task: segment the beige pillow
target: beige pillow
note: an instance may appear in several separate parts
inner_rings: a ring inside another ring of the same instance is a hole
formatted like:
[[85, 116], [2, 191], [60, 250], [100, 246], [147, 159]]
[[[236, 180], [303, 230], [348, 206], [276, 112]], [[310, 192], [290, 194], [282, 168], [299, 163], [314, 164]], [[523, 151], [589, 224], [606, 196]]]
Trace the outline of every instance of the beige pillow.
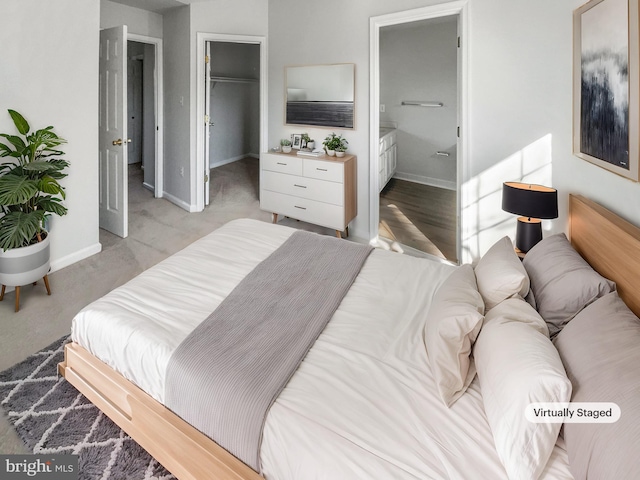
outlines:
[[545, 322], [530, 304], [519, 297], [505, 300], [487, 313], [481, 332], [476, 341], [473, 352], [486, 415], [493, 434], [496, 450], [510, 480], [536, 480], [544, 470], [554, 448], [562, 423], [530, 423], [525, 416], [525, 409], [532, 402], [569, 402], [571, 395], [571, 384], [567, 377], [558, 353], [548, 337], [548, 330]]
[[475, 367], [470, 357], [472, 346], [481, 329], [484, 310], [484, 304], [476, 286], [476, 280], [473, 269], [470, 265], [463, 265], [454, 271], [444, 282], [436, 293], [432, 305], [428, 314], [424, 332], [424, 338], [429, 361], [441, 398], [447, 406], [451, 406], [464, 392], [475, 376]]
[[484, 300], [486, 311], [490, 310], [504, 300], [519, 295], [524, 298], [528, 294], [530, 286], [529, 278], [525, 269], [515, 252], [514, 247], [509, 237], [505, 236], [493, 245], [480, 260], [475, 268], [478, 289]]

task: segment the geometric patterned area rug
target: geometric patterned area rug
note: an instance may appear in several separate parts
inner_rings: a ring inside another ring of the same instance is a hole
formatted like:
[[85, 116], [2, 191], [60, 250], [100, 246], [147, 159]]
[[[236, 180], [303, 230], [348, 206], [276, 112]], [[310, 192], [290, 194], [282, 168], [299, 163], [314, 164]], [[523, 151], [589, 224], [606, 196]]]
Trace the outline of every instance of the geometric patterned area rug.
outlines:
[[63, 348], [70, 338], [62, 338], [45, 349], [30, 356], [24, 361], [5, 371], [0, 373], [0, 406], [20, 437], [34, 454], [75, 454], [79, 456], [79, 480], [163, 480], [176, 479], [170, 473], [62, 377], [58, 377], [56, 365], [64, 359]]

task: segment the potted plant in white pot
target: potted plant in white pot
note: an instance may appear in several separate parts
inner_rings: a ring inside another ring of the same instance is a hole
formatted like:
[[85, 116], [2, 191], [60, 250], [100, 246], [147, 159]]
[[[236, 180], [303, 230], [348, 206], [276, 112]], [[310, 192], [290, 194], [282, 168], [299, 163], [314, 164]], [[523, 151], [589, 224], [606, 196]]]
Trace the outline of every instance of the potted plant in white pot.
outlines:
[[344, 157], [345, 153], [347, 149], [348, 141], [344, 138], [341, 136], [338, 137], [340, 143], [339, 144], [339, 145], [335, 147], [336, 156], [339, 157]]
[[337, 135], [333, 132], [328, 136], [327, 136], [323, 142], [323, 144], [329, 156], [334, 156], [337, 152], [341, 152], [340, 156], [344, 156], [344, 152], [346, 151], [348, 142], [341, 135]]
[[281, 148], [284, 153], [290, 153], [292, 149], [292, 145], [290, 140], [286, 139], [282, 139], [280, 142]]
[[323, 142], [323, 146], [324, 146], [326, 151], [329, 156], [334, 156], [336, 147], [340, 146], [340, 138], [333, 132], [325, 138]]
[[50, 293], [46, 276], [49, 270], [49, 236], [44, 223], [51, 214], [65, 215], [68, 209], [61, 203], [65, 196], [64, 188], [58, 182], [67, 175], [64, 171], [70, 164], [60, 157], [65, 154], [57, 148], [67, 142], [52, 131], [52, 126], [32, 132], [28, 123], [21, 114], [13, 110], [9, 110], [10, 115], [19, 134], [0, 134], [0, 218], [0, 284], [2, 284], [1, 301], [6, 286], [16, 286], [16, 312], [19, 307], [19, 287], [44, 278], [48, 293]]
[[302, 136], [302, 140], [305, 147], [311, 150], [314, 150], [315, 146], [315, 140], [310, 138], [308, 134], [303, 132]]

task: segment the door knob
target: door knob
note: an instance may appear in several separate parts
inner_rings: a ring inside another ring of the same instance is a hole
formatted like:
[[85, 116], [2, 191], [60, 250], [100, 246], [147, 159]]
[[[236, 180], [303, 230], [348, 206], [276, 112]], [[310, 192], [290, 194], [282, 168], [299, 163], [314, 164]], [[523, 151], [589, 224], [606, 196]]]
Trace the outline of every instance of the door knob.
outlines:
[[111, 143], [115, 146], [119, 146], [123, 144], [124, 143], [131, 143], [132, 140], [131, 139], [127, 139], [126, 142], [121, 139], [117, 139], [119, 140], [115, 140]]

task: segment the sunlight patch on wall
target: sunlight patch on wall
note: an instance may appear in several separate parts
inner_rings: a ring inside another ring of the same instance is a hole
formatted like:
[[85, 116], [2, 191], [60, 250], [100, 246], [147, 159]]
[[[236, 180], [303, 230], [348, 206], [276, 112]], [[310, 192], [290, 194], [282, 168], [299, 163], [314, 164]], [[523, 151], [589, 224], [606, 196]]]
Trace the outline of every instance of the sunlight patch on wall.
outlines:
[[[473, 177], [463, 184], [461, 192], [462, 242], [461, 263], [471, 263], [483, 254], [499, 239], [507, 234], [513, 241], [515, 237], [516, 223], [516, 216], [502, 211], [502, 184], [506, 181], [518, 181], [552, 186], [552, 134], [547, 134], [497, 163], [480, 174]], [[543, 221], [543, 230], [549, 230], [549, 221]]]

